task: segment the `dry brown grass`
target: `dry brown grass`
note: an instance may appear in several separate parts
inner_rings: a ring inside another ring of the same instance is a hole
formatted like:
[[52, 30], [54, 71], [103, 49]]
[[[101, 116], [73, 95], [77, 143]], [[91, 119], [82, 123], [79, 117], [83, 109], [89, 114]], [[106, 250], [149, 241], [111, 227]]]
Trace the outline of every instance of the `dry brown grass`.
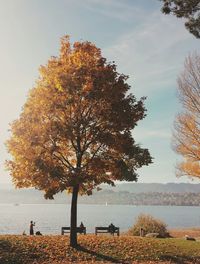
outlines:
[[200, 228], [187, 228], [183, 229], [183, 228], [181, 229], [173, 229], [169, 230], [170, 235], [175, 238], [182, 238], [186, 236], [184, 235], [187, 235], [193, 237], [197, 239], [200, 239]]
[[166, 264], [173, 263], [186, 264], [191, 263], [200, 264], [200, 242], [192, 241], [187, 241], [183, 239], [175, 238], [159, 239], [135, 237], [133, 236], [123, 236], [117, 237], [110, 236], [80, 235], [78, 238], [80, 245], [80, 247], [76, 249], [72, 249], [69, 245], [69, 236], [26, 236], [0, 235], [0, 264], [63, 264], [78, 263], [82, 264], [91, 263], [112, 263], [135, 264], [141, 263], [146, 264], [157, 264], [161, 263]]

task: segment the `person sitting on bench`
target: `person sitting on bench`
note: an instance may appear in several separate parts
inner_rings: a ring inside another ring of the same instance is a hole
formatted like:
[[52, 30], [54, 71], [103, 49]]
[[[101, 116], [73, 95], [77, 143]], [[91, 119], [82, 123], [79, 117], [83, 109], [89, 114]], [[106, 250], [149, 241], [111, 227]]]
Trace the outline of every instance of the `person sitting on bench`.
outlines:
[[82, 230], [82, 234], [85, 227], [83, 223], [81, 221], [80, 228]]
[[108, 227], [108, 230], [113, 236], [115, 232], [115, 226], [111, 223]]

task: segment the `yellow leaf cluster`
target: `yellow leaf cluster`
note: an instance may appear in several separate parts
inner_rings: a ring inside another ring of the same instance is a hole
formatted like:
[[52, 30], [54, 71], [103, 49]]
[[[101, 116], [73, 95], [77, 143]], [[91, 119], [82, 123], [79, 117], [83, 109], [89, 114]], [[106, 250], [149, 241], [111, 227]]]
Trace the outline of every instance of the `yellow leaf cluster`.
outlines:
[[61, 49], [58, 57], [51, 57], [46, 65], [40, 67], [40, 76], [35, 86], [30, 92], [20, 116], [11, 126], [11, 137], [7, 142], [7, 148], [13, 158], [6, 163], [16, 187], [33, 187], [45, 191], [46, 197], [51, 198], [56, 193], [67, 189], [71, 191], [72, 187], [78, 184], [80, 192], [90, 194], [101, 182], [113, 184], [115, 180], [136, 180], [137, 176], [135, 170], [145, 164], [151, 163], [151, 158], [148, 151], [137, 146], [132, 138], [131, 131], [139, 120], [144, 119], [145, 111], [143, 104], [143, 99], [137, 101], [133, 95], [125, 95], [130, 87], [126, 82], [127, 76], [117, 73], [115, 63], [107, 63], [106, 59], [102, 57], [100, 49], [90, 42], [75, 42], [73, 46], [69, 43], [69, 36], [61, 38]]

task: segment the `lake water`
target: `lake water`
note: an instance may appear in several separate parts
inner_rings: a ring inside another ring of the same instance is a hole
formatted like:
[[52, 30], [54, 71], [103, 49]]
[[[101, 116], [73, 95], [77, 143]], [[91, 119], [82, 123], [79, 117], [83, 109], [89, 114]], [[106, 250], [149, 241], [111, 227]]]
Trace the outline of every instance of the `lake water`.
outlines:
[[[150, 214], [162, 220], [167, 224], [169, 228], [198, 227], [200, 227], [200, 207], [172, 206], [142, 206], [120, 205], [78, 205], [78, 225], [83, 222], [87, 229], [87, 233], [94, 233], [95, 226], [108, 226], [111, 222], [120, 227], [120, 231], [126, 231], [133, 225], [136, 218], [140, 213]], [[70, 220], [70, 205], [58, 204], [21, 204], [17, 206], [12, 204], [0, 204], [0, 234], [20, 234], [24, 231], [28, 234], [30, 220], [36, 221], [35, 231], [39, 230], [44, 234], [60, 234], [61, 226], [69, 226]]]

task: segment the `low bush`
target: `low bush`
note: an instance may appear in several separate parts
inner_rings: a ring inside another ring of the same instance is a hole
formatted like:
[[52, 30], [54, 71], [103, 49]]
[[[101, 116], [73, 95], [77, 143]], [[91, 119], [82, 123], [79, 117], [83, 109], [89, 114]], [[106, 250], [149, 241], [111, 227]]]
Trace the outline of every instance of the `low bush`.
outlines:
[[162, 237], [167, 237], [168, 235], [167, 228], [166, 224], [162, 221], [151, 216], [152, 215], [140, 214], [137, 219], [135, 224], [134, 225], [128, 232], [130, 235], [139, 236], [141, 228], [143, 229], [144, 236], [145, 235], [149, 233], [159, 233], [159, 236]]

